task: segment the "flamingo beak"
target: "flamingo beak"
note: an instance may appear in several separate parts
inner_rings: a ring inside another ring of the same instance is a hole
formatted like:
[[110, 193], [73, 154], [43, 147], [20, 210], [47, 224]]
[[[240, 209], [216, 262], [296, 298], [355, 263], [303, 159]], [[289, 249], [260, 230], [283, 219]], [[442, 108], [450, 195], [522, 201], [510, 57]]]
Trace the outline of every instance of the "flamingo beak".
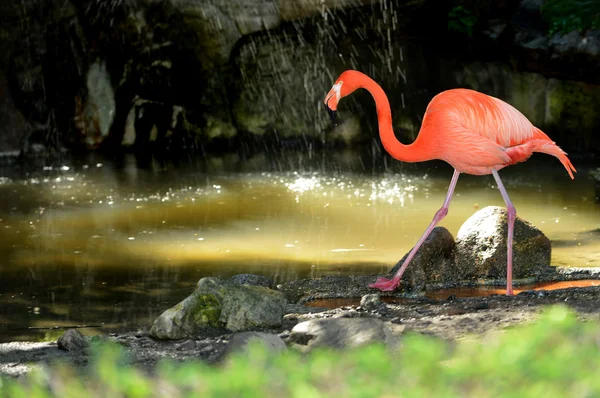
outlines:
[[332, 108], [327, 107], [327, 109], [329, 113], [329, 115], [334, 126], [337, 126], [338, 124], [337, 111], [335, 110], [330, 109]]
[[334, 88], [331, 89], [327, 95], [324, 101], [325, 104], [329, 113], [332, 122], [336, 127], [338, 122], [337, 117], [337, 98], [338, 94]]

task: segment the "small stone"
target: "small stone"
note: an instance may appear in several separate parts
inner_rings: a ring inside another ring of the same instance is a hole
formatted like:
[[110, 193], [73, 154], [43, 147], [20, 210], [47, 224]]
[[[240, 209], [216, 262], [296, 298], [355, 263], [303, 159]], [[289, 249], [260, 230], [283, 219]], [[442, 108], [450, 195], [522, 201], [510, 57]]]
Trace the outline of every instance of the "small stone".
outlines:
[[264, 276], [252, 274], [238, 274], [229, 278], [230, 282], [242, 285], [262, 286], [263, 287], [271, 288], [273, 284], [270, 279]]
[[85, 338], [78, 330], [74, 329], [69, 329], [57, 340], [58, 348], [67, 351], [80, 351], [88, 347], [89, 345], [88, 341]]
[[289, 339], [292, 342], [310, 349], [318, 347], [323, 347], [344, 348], [355, 347], [375, 342], [382, 342], [390, 346], [395, 347], [399, 339], [385, 323], [378, 319], [370, 318], [332, 318], [328, 319], [317, 319], [311, 320], [297, 324], [292, 330]]
[[362, 297], [359, 305], [367, 311], [372, 311], [372, 312], [380, 310], [386, 307], [386, 304], [382, 302], [378, 294], [367, 294]]

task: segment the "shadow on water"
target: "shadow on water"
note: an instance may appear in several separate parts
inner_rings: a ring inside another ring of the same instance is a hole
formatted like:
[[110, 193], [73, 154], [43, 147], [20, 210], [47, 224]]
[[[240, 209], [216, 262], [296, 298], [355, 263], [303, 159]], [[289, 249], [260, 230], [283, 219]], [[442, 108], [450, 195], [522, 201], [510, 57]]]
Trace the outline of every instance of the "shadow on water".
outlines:
[[[142, 166], [130, 155], [114, 161], [95, 157], [45, 167], [0, 169], [0, 341], [44, 337], [53, 327], [86, 326], [85, 334], [149, 326], [153, 318], [188, 295], [202, 276], [228, 277], [238, 273], [254, 273], [267, 276], [277, 283], [303, 278], [315, 278], [327, 275], [361, 275], [386, 272], [411, 248], [443, 201], [452, 170], [443, 163], [406, 164], [351, 151], [261, 154], [251, 157], [232, 155], [191, 161], [185, 164], [145, 159]], [[581, 177], [571, 182], [558, 162], [541, 156], [501, 172], [518, 214], [543, 230], [554, 243], [553, 265], [600, 266], [599, 242], [600, 208], [594, 204], [594, 182]], [[491, 177], [461, 176], [449, 214], [442, 224], [455, 236], [461, 224], [480, 207], [503, 204]]]
[[552, 240], [552, 247], [554, 248], [575, 247], [589, 244], [593, 244], [597, 243], [600, 239], [600, 229], [595, 229], [595, 230], [573, 233], [573, 239], [568, 240], [564, 239], [556, 239]]

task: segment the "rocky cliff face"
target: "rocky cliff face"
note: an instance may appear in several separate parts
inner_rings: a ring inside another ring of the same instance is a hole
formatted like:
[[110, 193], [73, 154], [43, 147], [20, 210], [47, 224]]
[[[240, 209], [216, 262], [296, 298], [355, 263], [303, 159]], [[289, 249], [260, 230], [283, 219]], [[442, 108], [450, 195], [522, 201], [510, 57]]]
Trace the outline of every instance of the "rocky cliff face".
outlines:
[[437, 91], [459, 86], [477, 89], [511, 102], [568, 149], [591, 151], [600, 146], [593, 134], [600, 127], [599, 96], [600, 31], [547, 35], [546, 25], [539, 16], [540, 0], [479, 1], [472, 17], [475, 24], [462, 32], [448, 32], [450, 10], [436, 1], [418, 0], [152, 0], [69, 1], [25, 0], [0, 5], [0, 49], [5, 56], [0, 81], [0, 121], [7, 120], [0, 128], [0, 150], [36, 147], [33, 143], [115, 148], [133, 145], [144, 151], [151, 147], [194, 150], [200, 145], [234, 146], [240, 143], [267, 142], [305, 147], [325, 141], [370, 142], [376, 134], [373, 103], [364, 92], [345, 101], [341, 111], [346, 122], [332, 132], [321, 102], [337, 75], [347, 68], [361, 69], [377, 80], [390, 95], [397, 134], [414, 139], [427, 102]]

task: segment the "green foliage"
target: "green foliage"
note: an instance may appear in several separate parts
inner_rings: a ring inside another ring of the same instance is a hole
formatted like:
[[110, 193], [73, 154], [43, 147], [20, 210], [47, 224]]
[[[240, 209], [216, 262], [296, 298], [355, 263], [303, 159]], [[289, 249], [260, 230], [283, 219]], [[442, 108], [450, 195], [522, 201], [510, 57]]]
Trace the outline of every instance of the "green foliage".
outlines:
[[600, 29], [600, 1], [596, 0], [547, 0], [541, 9], [542, 17], [549, 25], [549, 34], [551, 35], [557, 32], [564, 33], [568, 33], [575, 30], [582, 32], [588, 29]]
[[211, 366], [197, 362], [182, 364], [163, 362], [157, 367], [155, 375], [149, 376], [126, 364], [122, 352], [114, 346], [106, 346], [94, 354], [95, 360], [87, 373], [77, 375], [73, 369], [63, 366], [44, 372], [36, 372], [25, 381], [1, 380], [0, 397], [102, 397], [111, 396], [144, 397], [158, 396], [247, 397], [380, 397], [384, 396], [487, 397], [559, 397], [600, 396], [600, 378], [596, 377], [600, 369], [600, 322], [579, 322], [572, 311], [561, 305], [545, 311], [538, 322], [482, 337], [463, 340], [453, 345], [432, 337], [413, 334], [404, 337], [402, 347], [397, 353], [379, 344], [346, 351], [320, 350], [306, 355], [290, 350], [282, 354], [270, 354], [260, 346], [253, 346], [246, 354], [239, 354], [221, 366]]
[[473, 28], [477, 22], [477, 18], [474, 14], [472, 10], [461, 5], [457, 5], [450, 10], [448, 14], [448, 30], [462, 33], [466, 33], [470, 38], [473, 34]]

